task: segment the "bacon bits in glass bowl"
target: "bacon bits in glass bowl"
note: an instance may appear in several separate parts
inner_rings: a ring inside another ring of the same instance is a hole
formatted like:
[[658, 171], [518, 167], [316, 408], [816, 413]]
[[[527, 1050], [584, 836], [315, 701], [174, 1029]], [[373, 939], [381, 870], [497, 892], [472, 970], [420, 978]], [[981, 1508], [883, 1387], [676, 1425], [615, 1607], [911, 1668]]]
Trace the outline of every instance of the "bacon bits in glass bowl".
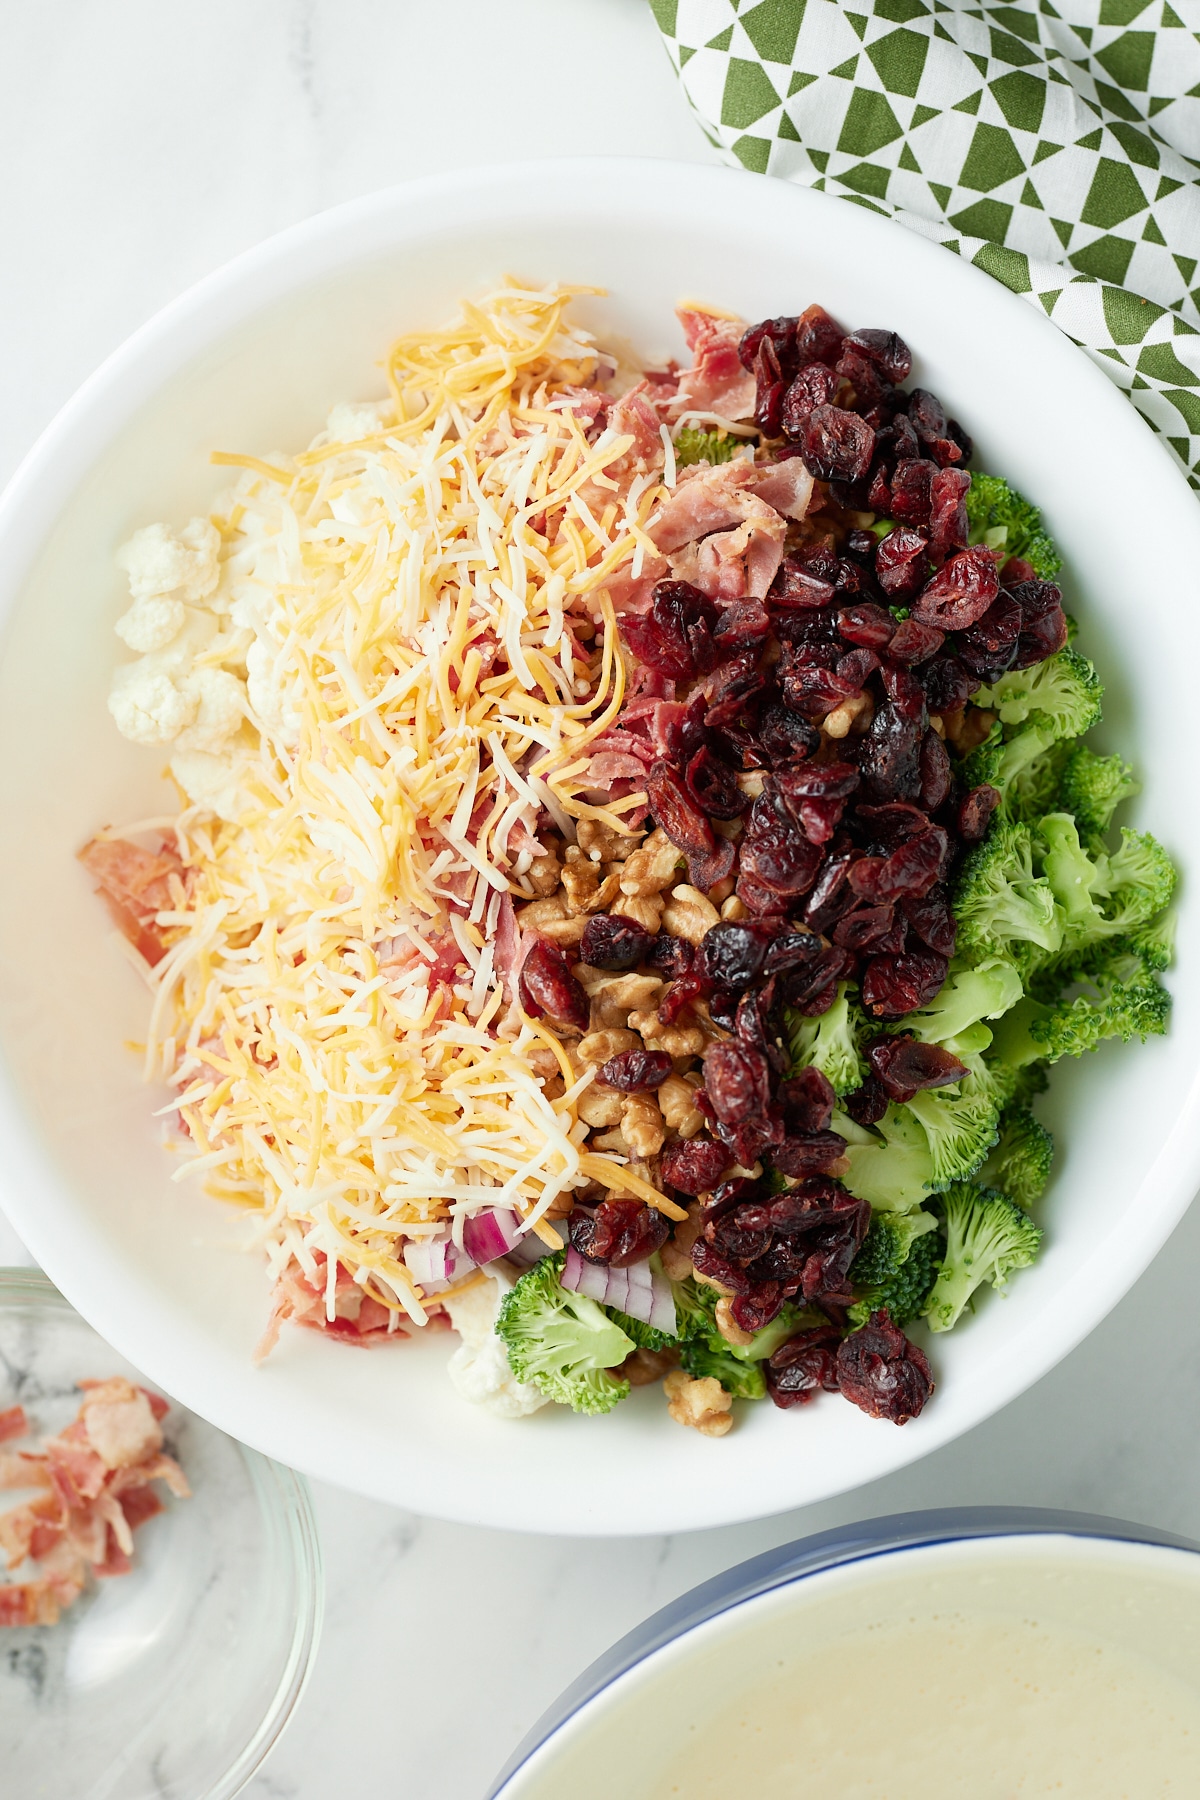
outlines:
[[[9, 1423], [1, 1452], [0, 1522], [0, 1618], [21, 1616], [14, 1589], [45, 1622], [0, 1628], [0, 1785], [7, 1795], [69, 1794], [76, 1800], [228, 1800], [250, 1779], [288, 1721], [313, 1663], [320, 1623], [320, 1568], [315, 1523], [304, 1481], [149, 1390], [37, 1271], [0, 1270], [0, 1419]], [[36, 1517], [34, 1556], [15, 1562], [22, 1530]], [[85, 1539], [107, 1526], [107, 1541], [90, 1557]], [[124, 1536], [117, 1508], [132, 1529], [129, 1553], [115, 1539]], [[133, 1443], [138, 1410], [145, 1410], [143, 1442]], [[23, 1458], [31, 1476], [27, 1489], [15, 1485]], [[56, 1501], [70, 1493], [70, 1530]]]

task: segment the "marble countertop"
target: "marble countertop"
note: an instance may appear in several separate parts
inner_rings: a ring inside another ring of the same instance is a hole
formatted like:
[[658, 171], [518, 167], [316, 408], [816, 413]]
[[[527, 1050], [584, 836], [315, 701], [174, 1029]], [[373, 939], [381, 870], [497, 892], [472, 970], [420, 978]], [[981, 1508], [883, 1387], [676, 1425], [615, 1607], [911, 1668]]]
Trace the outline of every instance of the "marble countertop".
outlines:
[[[0, 118], [0, 228], [8, 277], [0, 286], [0, 480], [6, 477], [67, 395], [123, 337], [190, 282], [260, 238], [318, 209], [414, 175], [480, 162], [576, 152], [716, 160], [677, 90], [645, 0], [459, 0], [451, 7], [401, 0], [131, 0], [61, 0], [53, 7], [7, 7], [0, 18], [0, 60], [8, 75]], [[914, 1467], [842, 1499], [745, 1527], [617, 1543], [507, 1535], [419, 1518], [317, 1486], [328, 1573], [328, 1621], [315, 1675], [292, 1727], [248, 1790], [251, 1800], [329, 1800], [350, 1790], [402, 1800], [478, 1800], [512, 1746], [559, 1690], [623, 1631], [695, 1583], [766, 1547], [855, 1518], [920, 1507], [992, 1502], [1071, 1507], [1135, 1519], [1200, 1537], [1200, 1443], [1195, 1430], [1200, 1334], [1193, 1270], [1200, 1265], [1200, 1211], [1195, 1211], [1111, 1318], [1035, 1389], [977, 1430]], [[0, 1264], [30, 1260], [0, 1216]]]

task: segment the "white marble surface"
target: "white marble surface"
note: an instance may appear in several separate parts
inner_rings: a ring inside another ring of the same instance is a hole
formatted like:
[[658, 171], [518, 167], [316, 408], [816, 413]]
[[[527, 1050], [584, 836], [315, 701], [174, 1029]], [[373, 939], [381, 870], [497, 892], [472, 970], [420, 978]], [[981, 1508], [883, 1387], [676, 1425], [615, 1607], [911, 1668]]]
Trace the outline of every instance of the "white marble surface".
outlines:
[[[0, 478], [6, 476], [67, 394], [125, 334], [192, 280], [259, 238], [315, 210], [411, 175], [500, 158], [622, 152], [705, 160], [714, 156], [676, 91], [644, 0], [105, 0], [26, 6], [0, 5], [0, 233], [6, 271], [0, 294]], [[328, 1623], [316, 1674], [293, 1727], [247, 1792], [255, 1800], [328, 1800], [352, 1790], [403, 1800], [478, 1800], [510, 1747], [559, 1689], [619, 1634], [684, 1589], [760, 1549], [856, 1516], [955, 1503], [1010, 1502], [1098, 1510], [1200, 1535], [1200, 1452], [1195, 1429], [1200, 1366], [1200, 1313], [1195, 1306], [1200, 1214], [1195, 1212], [1111, 1319], [1035, 1390], [969, 1436], [913, 1468], [842, 1500], [745, 1528], [614, 1544], [495, 1534], [412, 1517], [323, 1487], [317, 1492], [328, 1566]], [[0, 1263], [29, 1260], [0, 1218]]]

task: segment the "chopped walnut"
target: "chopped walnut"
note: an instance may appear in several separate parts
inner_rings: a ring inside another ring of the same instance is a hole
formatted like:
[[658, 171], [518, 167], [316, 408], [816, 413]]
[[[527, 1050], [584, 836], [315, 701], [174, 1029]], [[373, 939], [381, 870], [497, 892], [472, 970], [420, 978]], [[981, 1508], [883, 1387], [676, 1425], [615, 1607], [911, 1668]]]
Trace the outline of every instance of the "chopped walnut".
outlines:
[[592, 1085], [583, 1092], [577, 1103], [578, 1116], [590, 1127], [601, 1128], [616, 1126], [620, 1124], [625, 1096], [616, 1090], [601, 1086]]
[[583, 1064], [602, 1064], [612, 1057], [640, 1047], [637, 1033], [621, 1028], [610, 1028], [590, 1033], [581, 1040], [576, 1047], [576, 1055]]
[[694, 1428], [707, 1436], [723, 1436], [732, 1428], [732, 1398], [712, 1376], [694, 1380], [681, 1369], [674, 1369], [666, 1376], [663, 1385], [668, 1401], [668, 1415], [680, 1424]]
[[731, 875], [724, 878], [708, 890], [707, 897], [712, 904], [719, 908], [734, 892], [736, 884], [735, 876]]
[[633, 1387], [648, 1385], [661, 1378], [671, 1369], [678, 1365], [680, 1351], [672, 1347], [656, 1351], [639, 1347], [613, 1373], [628, 1380]]
[[663, 1116], [655, 1099], [648, 1094], [637, 1093], [625, 1096], [621, 1117], [621, 1131], [633, 1154], [644, 1159], [657, 1155], [665, 1140], [665, 1126]]
[[[617, 1126], [604, 1132], [601, 1136], [594, 1137], [591, 1141], [591, 1147], [616, 1156], [627, 1158], [630, 1154], [630, 1148], [621, 1129]], [[625, 1096], [617, 1096], [623, 1101]]]
[[721, 904], [720, 913], [722, 920], [740, 920], [748, 917], [748, 910], [744, 903], [735, 893]]
[[643, 897], [660, 893], [674, 882], [677, 870], [683, 861], [682, 854], [661, 829], [657, 827], [641, 847], [626, 859], [620, 887], [624, 894], [636, 897]]
[[590, 990], [591, 1007], [590, 1028], [592, 1032], [615, 1026], [625, 1027], [633, 1010], [642, 1011], [656, 1007], [665, 985], [660, 977], [635, 974], [610, 976]]
[[866, 730], [874, 716], [874, 702], [869, 692], [861, 690], [842, 702], [824, 717], [821, 723], [821, 729], [828, 738], [839, 740], [849, 735], [853, 729], [855, 736]]
[[546, 1044], [537, 1043], [529, 1047], [524, 1055], [532, 1071], [546, 1082], [561, 1074], [560, 1064], [553, 1050]]
[[548, 925], [561, 921], [566, 917], [566, 903], [563, 894], [556, 892], [548, 896], [535, 900], [517, 910], [516, 917], [521, 930], [543, 933]]
[[550, 850], [534, 859], [526, 875], [526, 879], [538, 896], [543, 897], [553, 895], [558, 887], [561, 874], [561, 865], [554, 851]]
[[696, 1087], [684, 1077], [672, 1074], [657, 1090], [658, 1103], [667, 1127], [684, 1140], [696, 1136], [705, 1122], [695, 1103]]
[[619, 834], [599, 820], [585, 819], [578, 822], [577, 835], [578, 846], [592, 862], [624, 861], [637, 846], [643, 834], [639, 831], [626, 835]]
[[689, 1206], [687, 1219], [674, 1224], [672, 1236], [661, 1249], [660, 1256], [664, 1271], [671, 1280], [683, 1280], [694, 1274], [691, 1258], [691, 1252], [701, 1227], [701, 1204], [697, 1199]]
[[576, 945], [581, 941], [587, 922], [587, 914], [580, 914], [552, 920], [539, 927], [539, 934], [549, 941], [562, 946]]
[[694, 887], [684, 884], [674, 888], [663, 912], [662, 922], [667, 932], [696, 946], [706, 933], [720, 919], [717, 909], [705, 895]]
[[722, 1297], [717, 1303], [715, 1311], [715, 1320], [718, 1331], [725, 1341], [737, 1347], [744, 1347], [752, 1342], [754, 1335], [737, 1324], [732, 1315], [732, 1298]]
[[661, 895], [633, 896], [622, 893], [613, 903], [610, 910], [614, 915], [629, 918], [653, 935], [659, 931], [665, 903]]
[[996, 721], [997, 714], [989, 709], [977, 707], [955, 709], [942, 714], [941, 719], [945, 739], [960, 756], [965, 756], [986, 739]]
[[600, 866], [588, 860], [575, 845], [566, 851], [566, 862], [561, 873], [562, 884], [565, 891], [567, 910], [572, 916], [606, 910], [620, 894], [620, 877], [615, 873], [601, 879]]
[[629, 1011], [628, 1026], [639, 1033], [650, 1047], [662, 1050], [672, 1057], [694, 1057], [702, 1054], [708, 1041], [703, 1030], [698, 1027], [667, 1027], [661, 1023], [656, 1010], [640, 1009]]

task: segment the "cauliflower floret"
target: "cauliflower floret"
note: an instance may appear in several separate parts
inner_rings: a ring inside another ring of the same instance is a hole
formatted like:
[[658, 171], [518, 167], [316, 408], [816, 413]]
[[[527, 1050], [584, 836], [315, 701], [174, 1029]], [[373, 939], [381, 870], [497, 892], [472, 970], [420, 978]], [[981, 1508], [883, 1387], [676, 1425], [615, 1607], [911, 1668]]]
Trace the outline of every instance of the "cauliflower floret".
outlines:
[[266, 732], [275, 737], [285, 748], [294, 749], [300, 740], [301, 716], [294, 700], [295, 684], [291, 684], [291, 690], [279, 681], [276, 666], [277, 649], [269, 640], [259, 635], [246, 651], [247, 695], [256, 720]]
[[116, 622], [115, 631], [131, 649], [141, 654], [156, 652], [167, 646], [178, 634], [185, 621], [186, 609], [182, 601], [172, 597], [153, 597], [138, 601]]
[[391, 419], [393, 409], [391, 401], [346, 403], [335, 406], [329, 415], [325, 432], [330, 442], [352, 443], [376, 433]]
[[196, 699], [197, 709], [193, 722], [180, 732], [176, 741], [180, 750], [206, 752], [215, 756], [225, 749], [230, 739], [239, 729], [246, 710], [246, 690], [237, 677], [223, 669], [207, 667], [193, 671], [182, 683], [183, 694]]
[[465, 1290], [461, 1295], [448, 1297], [445, 1305], [454, 1328], [464, 1340], [449, 1360], [448, 1369], [453, 1386], [464, 1399], [481, 1406], [498, 1418], [526, 1417], [550, 1402], [534, 1384], [519, 1381], [510, 1369], [506, 1348], [493, 1329], [502, 1296], [514, 1283], [498, 1274]]
[[236, 750], [231, 754], [217, 756], [201, 751], [181, 751], [173, 755], [170, 763], [171, 773], [193, 803], [232, 823], [236, 822], [248, 803], [244, 783], [254, 759], [251, 754], [243, 750]]
[[149, 658], [120, 667], [116, 672], [108, 702], [109, 709], [121, 734], [135, 743], [150, 746], [171, 743], [195, 717], [199, 706], [198, 696], [184, 692], [167, 673], [152, 666]]
[[187, 601], [200, 601], [217, 587], [219, 576], [218, 556], [221, 536], [207, 519], [197, 517], [192, 519], [177, 535], [165, 524], [159, 523], [142, 528], [117, 552], [116, 563], [128, 574], [131, 593], [135, 601], [171, 594]]

